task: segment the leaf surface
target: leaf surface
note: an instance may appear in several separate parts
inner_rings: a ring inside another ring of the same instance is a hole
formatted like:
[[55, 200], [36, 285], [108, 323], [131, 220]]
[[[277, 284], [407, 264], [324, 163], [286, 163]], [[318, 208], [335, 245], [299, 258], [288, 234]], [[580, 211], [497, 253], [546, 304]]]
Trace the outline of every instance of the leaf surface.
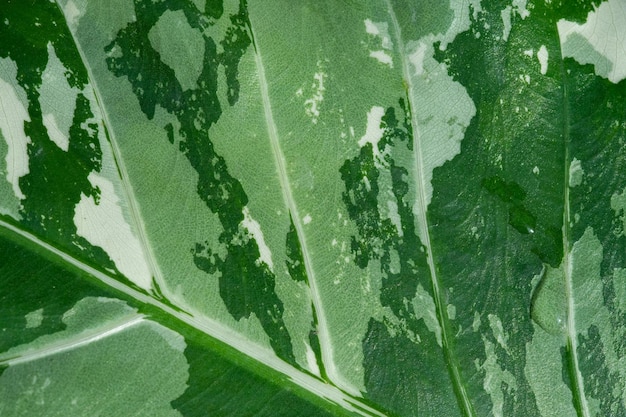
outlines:
[[48, 414], [243, 415], [316, 415], [479, 416], [620, 415], [626, 413], [624, 216], [626, 187], [622, 153], [626, 132], [625, 8], [622, 2], [449, 1], [374, 0], [355, 4], [340, 2], [134, 0], [103, 2], [61, 0], [26, 6], [8, 1], [0, 7], [0, 172], [0, 266], [1, 270], [0, 413], [8, 415]]

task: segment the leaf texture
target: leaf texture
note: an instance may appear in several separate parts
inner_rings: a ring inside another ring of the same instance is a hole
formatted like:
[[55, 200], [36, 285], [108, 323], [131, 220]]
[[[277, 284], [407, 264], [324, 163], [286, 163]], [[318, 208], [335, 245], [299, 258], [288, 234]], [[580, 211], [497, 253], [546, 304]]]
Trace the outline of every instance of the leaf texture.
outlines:
[[[372, 0], [358, 3], [333, 1], [118, 0], [107, 2], [60, 0], [28, 6], [9, 0], [0, 5], [0, 306], [0, 415], [182, 415], [597, 416], [626, 414], [625, 316], [626, 274], [624, 141], [626, 137], [625, 5], [619, 0], [601, 2]], [[88, 381], [78, 369], [89, 369]]]

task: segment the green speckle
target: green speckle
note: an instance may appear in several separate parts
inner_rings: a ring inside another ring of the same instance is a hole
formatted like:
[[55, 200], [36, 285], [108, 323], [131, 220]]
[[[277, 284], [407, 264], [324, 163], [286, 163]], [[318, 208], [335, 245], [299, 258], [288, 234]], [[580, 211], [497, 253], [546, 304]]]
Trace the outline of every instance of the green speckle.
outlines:
[[42, 308], [35, 310], [26, 314], [25, 318], [26, 322], [26, 327], [27, 329], [40, 327], [39, 326], [42, 324], [43, 320], [43, 308]]

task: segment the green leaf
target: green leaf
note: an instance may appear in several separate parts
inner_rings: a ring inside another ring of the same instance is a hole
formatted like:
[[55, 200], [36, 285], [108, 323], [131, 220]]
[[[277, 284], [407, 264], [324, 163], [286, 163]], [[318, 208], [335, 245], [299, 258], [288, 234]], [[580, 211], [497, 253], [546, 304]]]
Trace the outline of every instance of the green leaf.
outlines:
[[299, 415], [470, 416], [601, 416], [626, 414], [626, 80], [626, 7], [623, 1], [492, 1], [368, 0], [364, 2], [264, 0], [119, 0], [111, 1], [60, 0], [0, 3], [0, 415], [293, 416]]

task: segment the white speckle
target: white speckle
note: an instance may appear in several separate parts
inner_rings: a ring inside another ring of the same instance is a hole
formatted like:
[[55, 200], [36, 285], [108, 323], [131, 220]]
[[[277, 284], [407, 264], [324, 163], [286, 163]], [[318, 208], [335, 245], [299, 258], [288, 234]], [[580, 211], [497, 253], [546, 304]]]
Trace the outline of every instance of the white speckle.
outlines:
[[43, 320], [43, 308], [42, 308], [35, 310], [26, 314], [25, 318], [26, 322], [26, 327], [27, 329], [32, 328], [36, 328], [40, 326], [42, 324]]
[[303, 94], [303, 90], [304, 89], [300, 88], [296, 91], [295, 95], [296, 93], [296, 96], [301, 97]]
[[350, 135], [353, 137], [355, 137], [355, 133], [354, 128], [355, 127], [351, 126], [349, 128]]
[[92, 185], [100, 189], [99, 203], [95, 201], [93, 196], [88, 197], [81, 193], [81, 199], [75, 208], [74, 220], [77, 230], [77, 234], [88, 240], [91, 244], [101, 247], [111, 258], [121, 273], [138, 286], [149, 291], [151, 287], [152, 275], [144, 257], [140, 241], [136, 237], [124, 217], [113, 184], [107, 179], [92, 172], [88, 175], [88, 179]]
[[[321, 61], [317, 62], [319, 72], [315, 73], [313, 77], [314, 81], [311, 85], [313, 91], [313, 95], [311, 98], [304, 100], [305, 113], [312, 119], [312, 123], [316, 124], [320, 115], [320, 108], [321, 104], [324, 99], [323, 92], [325, 91], [324, 80], [327, 76], [322, 70]], [[298, 95], [297, 91], [296, 95]]]
[[570, 165], [569, 174], [569, 187], [575, 187], [581, 184], [583, 179], [584, 172], [580, 160], [574, 158]]
[[369, 56], [379, 61], [379, 62], [390, 66], [388, 67], [393, 68], [393, 63], [392, 58], [388, 53], [383, 50], [377, 50], [375, 51], [370, 51], [370, 52]]
[[367, 33], [377, 37], [380, 37], [382, 41], [382, 47], [385, 49], [393, 49], [393, 44], [389, 35], [388, 30], [388, 22], [374, 22], [369, 19], [367, 19], [364, 21]]
[[304, 216], [303, 220], [302, 220], [305, 225], [311, 223], [312, 219], [313, 218], [309, 215], [311, 214], [308, 214]]
[[384, 50], [392, 50], [393, 46], [388, 30], [388, 24], [385, 22], [374, 22], [369, 19], [364, 20], [366, 32], [367, 33], [381, 39], [380, 45], [382, 49], [375, 50], [370, 52], [369, 56], [390, 67], [393, 68], [393, 62], [392, 57]]
[[527, 56], [532, 57], [534, 55], [534, 51], [532, 48], [528, 50], [523, 51], [525, 52], [523, 53]]
[[[31, 142], [30, 138], [26, 136], [24, 129], [24, 123], [31, 120], [22, 100], [27, 100], [25, 91], [16, 83], [15, 78], [17, 71], [17, 67], [13, 61], [8, 58], [0, 59], [0, 113], [10, 117], [0, 117], [0, 130], [7, 144], [8, 149], [5, 160], [6, 162], [6, 177], [8, 182], [12, 184], [15, 196], [20, 199], [26, 198], [19, 187], [19, 179], [29, 173], [29, 160], [27, 146]], [[5, 81], [1, 76], [8, 73], [11, 74], [9, 82]]]
[[382, 118], [384, 115], [384, 108], [379, 106], [373, 106], [367, 114], [367, 125], [365, 135], [359, 140], [358, 144], [362, 147], [366, 145], [367, 143], [371, 143], [375, 154], [378, 154], [378, 143], [382, 137], [384, 132], [382, 128], [380, 127]]
[[419, 43], [414, 52], [409, 55], [409, 60], [414, 67], [415, 71], [415, 75], [419, 75], [423, 74], [424, 70], [424, 62], [425, 54], [427, 47], [427, 45], [423, 43]]
[[331, 243], [331, 247], [332, 246], [334, 247], [338, 245], [338, 241], [335, 239], [333, 239]]
[[[608, 79], [613, 83], [617, 83], [626, 78], [626, 2], [622, 0], [609, 0], [604, 2], [596, 9], [588, 14], [586, 22], [581, 24], [560, 19], [557, 25], [564, 57], [572, 57], [582, 64], [595, 64], [596, 73]], [[591, 55], [581, 43], [576, 41], [570, 42], [570, 35], [577, 35], [587, 42], [600, 56], [596, 57]], [[604, 60], [611, 62], [606, 66]]]
[[545, 46], [546, 45], [542, 45], [537, 53], [537, 57], [539, 61], [540, 65], [540, 71], [542, 75], [545, 75], [547, 71], [548, 67], [548, 52]]
[[538, 175], [540, 171], [538, 167], [539, 166], [535, 166], [532, 171], [535, 175]]
[[319, 376], [321, 375], [315, 354], [309, 344], [305, 343], [305, 354], [308, 367], [311, 372], [316, 375]]
[[264, 240], [264, 236], [259, 223], [251, 217], [248, 207], [246, 205], [242, 211], [244, 218], [241, 223], [240, 226], [247, 230], [256, 241], [260, 254], [258, 261], [265, 263], [273, 272], [273, 264], [271, 252]]

